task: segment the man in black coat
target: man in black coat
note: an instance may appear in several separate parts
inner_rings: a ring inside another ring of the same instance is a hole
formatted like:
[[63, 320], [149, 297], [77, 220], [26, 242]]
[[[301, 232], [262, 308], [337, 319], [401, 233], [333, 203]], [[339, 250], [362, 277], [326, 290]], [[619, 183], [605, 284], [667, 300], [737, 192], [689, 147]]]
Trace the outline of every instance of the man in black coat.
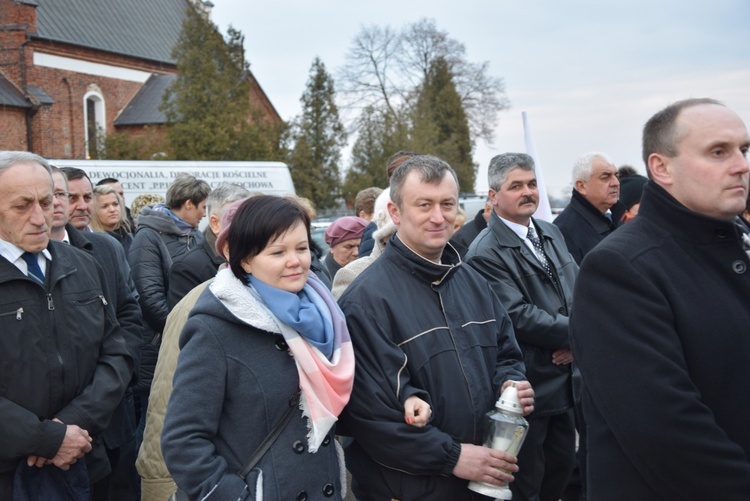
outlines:
[[[620, 220], [624, 210], [618, 202], [620, 191], [617, 169], [611, 159], [606, 154], [598, 152], [590, 152], [582, 155], [576, 160], [573, 169], [574, 187], [569, 205], [555, 218], [554, 223], [560, 230], [565, 238], [566, 246], [578, 265], [590, 250], [622, 224]], [[576, 469], [570, 481], [570, 486], [565, 499], [579, 499], [584, 488], [586, 461], [586, 428], [580, 402], [580, 376], [574, 368], [573, 382], [576, 405], [576, 426], [580, 435]]]
[[[507, 472], [516, 471], [515, 458], [503, 452], [479, 445], [482, 441], [483, 415], [491, 409], [505, 384], [517, 379], [525, 413], [533, 412], [533, 391], [524, 378], [521, 357], [507, 313], [486, 281], [474, 270], [462, 264], [455, 250], [448, 244], [458, 207], [458, 181], [450, 165], [433, 156], [416, 156], [403, 163], [392, 175], [389, 213], [398, 231], [388, 242], [383, 254], [356, 278], [339, 299], [350, 332], [357, 362], [354, 388], [341, 422], [355, 439], [346, 446], [347, 463], [353, 475], [353, 492], [362, 501], [390, 499], [428, 499], [432, 501], [476, 500], [488, 499], [467, 489], [469, 479], [501, 486], [512, 479]], [[410, 426], [405, 420], [405, 402], [412, 394], [432, 403], [433, 419], [424, 427]]]
[[588, 500], [746, 500], [750, 494], [750, 317], [750, 239], [745, 241], [737, 216], [745, 208], [750, 172], [746, 156], [750, 143], [750, 135], [739, 116], [713, 99], [691, 99], [674, 103], [650, 118], [643, 130], [643, 156], [650, 180], [644, 190], [638, 216], [591, 251], [580, 268], [570, 324], [573, 351], [584, 381], [583, 404], [589, 440]]
[[[108, 475], [109, 465], [101, 438], [131, 379], [133, 362], [114, 316], [113, 305], [105, 298], [108, 288], [102, 268], [86, 253], [50, 239], [55, 193], [48, 163], [42, 158], [28, 152], [0, 152], [0, 315], [0, 329], [3, 339], [0, 349], [0, 414], [3, 419], [0, 429], [0, 500], [13, 499], [13, 471], [27, 469], [61, 475], [72, 467], [78, 479], [82, 472], [93, 484]], [[86, 470], [74, 465], [85, 457]], [[76, 494], [89, 492], [83, 484]], [[61, 191], [59, 198], [65, 198], [67, 192]]]
[[[106, 285], [105, 297], [114, 305], [116, 317], [134, 363], [135, 368], [131, 385], [135, 384], [137, 378], [143, 332], [143, 321], [125, 252], [120, 243], [107, 234], [79, 230], [69, 223], [69, 204], [66, 196], [60, 196], [69, 190], [67, 178], [61, 169], [52, 167], [52, 177], [56, 195], [53, 206], [54, 210], [51, 232], [51, 239], [65, 242], [92, 255], [105, 273]], [[112, 421], [103, 434], [103, 438], [112, 470], [111, 474], [93, 486], [95, 498], [104, 498], [113, 501], [117, 499], [127, 500], [138, 497], [140, 482], [134, 464], [136, 455], [135, 444], [136, 419], [133, 393], [130, 386], [112, 417]], [[90, 182], [84, 172], [78, 179]], [[80, 183], [85, 188], [87, 183]], [[80, 203], [85, 203], [82, 196]]]
[[554, 222], [562, 231], [569, 251], [579, 265], [587, 253], [620, 225], [620, 218], [624, 212], [617, 203], [620, 191], [620, 185], [617, 175], [617, 170], [612, 161], [606, 154], [598, 152], [590, 152], [579, 157], [573, 167], [573, 175], [574, 187], [570, 203], [557, 217]]

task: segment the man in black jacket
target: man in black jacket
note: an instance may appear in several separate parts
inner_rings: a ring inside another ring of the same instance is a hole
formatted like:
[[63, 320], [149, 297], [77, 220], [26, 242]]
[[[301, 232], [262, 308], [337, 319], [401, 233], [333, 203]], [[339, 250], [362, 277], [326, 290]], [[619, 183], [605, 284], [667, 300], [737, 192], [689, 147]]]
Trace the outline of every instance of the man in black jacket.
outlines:
[[[52, 176], [55, 192], [53, 220], [51, 226], [51, 239], [67, 243], [92, 255], [105, 273], [106, 283], [105, 295], [114, 306], [115, 314], [130, 353], [134, 360], [134, 373], [131, 385], [135, 384], [137, 378], [143, 332], [143, 320], [129, 266], [124, 250], [118, 241], [106, 234], [87, 231], [80, 231], [68, 223], [69, 203], [64, 193], [70, 191], [65, 172], [52, 166]], [[94, 499], [126, 500], [138, 497], [140, 482], [134, 465], [136, 453], [135, 446], [136, 419], [132, 389], [129, 387], [113, 416], [110, 424], [103, 434], [103, 439], [112, 470], [111, 474], [94, 485]], [[91, 185], [89, 178], [81, 170], [78, 185], [86, 192], [86, 182]]]
[[583, 404], [589, 439], [588, 500], [747, 500], [750, 493], [750, 335], [750, 243], [743, 245], [744, 237], [737, 216], [745, 208], [750, 171], [747, 159], [750, 137], [741, 117], [713, 99], [691, 99], [674, 103], [650, 118], [643, 130], [643, 156], [650, 180], [644, 188], [638, 215], [589, 253], [579, 272], [570, 323], [572, 348], [584, 381]]
[[114, 316], [113, 308], [104, 295], [107, 288], [102, 270], [88, 254], [49, 239], [49, 230], [52, 222], [54, 191], [48, 163], [36, 155], [24, 152], [0, 152], [0, 329], [3, 339], [0, 349], [0, 402], [0, 500], [12, 500], [14, 471], [18, 468], [59, 468], [66, 471], [84, 457], [90, 482], [96, 482], [108, 474], [109, 467], [100, 435], [105, 430], [131, 379], [133, 362]]
[[[357, 360], [354, 390], [341, 420], [354, 439], [346, 448], [347, 464], [354, 477], [353, 490], [360, 500], [404, 499], [429, 499], [433, 501], [488, 499], [467, 489], [469, 479], [500, 485], [509, 482], [517, 469], [514, 456], [479, 445], [483, 442], [483, 415], [492, 408], [502, 389], [510, 380], [524, 380], [522, 359], [506, 312], [487, 283], [477, 272], [461, 264], [455, 249], [448, 245], [458, 207], [458, 183], [454, 170], [440, 159], [430, 156], [414, 156], [399, 167], [391, 177], [390, 217], [399, 229], [389, 241], [383, 254], [358, 276], [338, 300], [347, 320]], [[415, 394], [432, 404], [432, 420], [420, 429], [405, 423], [405, 400]], [[519, 393], [526, 413], [533, 411], [533, 391], [528, 382], [522, 381]]]
[[573, 175], [574, 187], [570, 203], [557, 217], [554, 222], [560, 229], [565, 238], [567, 248], [579, 265], [588, 252], [621, 224], [619, 219], [624, 211], [618, 203], [620, 185], [617, 176], [617, 170], [612, 161], [606, 154], [598, 152], [590, 152], [579, 157], [573, 167]]
[[527, 378], [535, 390], [535, 411], [529, 418], [529, 432], [518, 456], [519, 471], [511, 487], [514, 500], [559, 500], [573, 468], [575, 452], [575, 435], [571, 373], [572, 356], [569, 343], [568, 319], [578, 267], [568, 251], [559, 229], [554, 224], [532, 218], [538, 206], [539, 196], [533, 159], [524, 153], [507, 153], [493, 157], [488, 170], [490, 197], [494, 212], [490, 217], [487, 228], [476, 237], [464, 260], [487, 279], [511, 318], [516, 336], [524, 356]]

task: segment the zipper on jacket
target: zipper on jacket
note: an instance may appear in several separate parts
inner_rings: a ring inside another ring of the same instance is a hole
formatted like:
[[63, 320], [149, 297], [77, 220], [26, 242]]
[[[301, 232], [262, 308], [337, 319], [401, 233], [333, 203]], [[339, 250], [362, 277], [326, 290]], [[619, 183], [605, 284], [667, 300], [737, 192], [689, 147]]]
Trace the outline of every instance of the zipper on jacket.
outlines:
[[100, 298], [104, 306], [107, 306], [108, 304], [108, 303], [103, 295], [102, 295], [97, 296]]
[[45, 296], [47, 297], [48, 309], [50, 311], [54, 311], [55, 309], [52, 295], [50, 294], [52, 293], [49, 293]]
[[17, 310], [4, 313], [0, 313], [0, 317], [10, 316], [15, 314], [16, 318], [17, 322], [18, 321], [22, 320], [22, 316], [24, 312], [23, 307], [19, 307]]
[[[440, 301], [441, 311], [443, 314], [454, 348], [459, 365], [465, 381], [467, 392], [469, 396], [472, 407], [472, 416], [476, 411], [474, 404], [474, 398], [471, 389], [471, 385], [467, 376], [458, 348], [454, 335], [447, 318], [443, 301], [442, 295], [439, 291], [435, 291], [438, 295]], [[475, 440], [477, 436], [476, 419], [473, 419], [473, 432], [472, 436]]]

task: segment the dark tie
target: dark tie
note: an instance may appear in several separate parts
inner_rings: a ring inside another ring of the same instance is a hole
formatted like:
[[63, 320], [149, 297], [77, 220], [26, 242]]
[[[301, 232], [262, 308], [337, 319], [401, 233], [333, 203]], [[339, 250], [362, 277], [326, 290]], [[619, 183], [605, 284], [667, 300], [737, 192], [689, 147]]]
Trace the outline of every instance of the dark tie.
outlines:
[[533, 246], [536, 251], [536, 255], [545, 271], [549, 277], [554, 279], [549, 263], [543, 248], [540, 240], [536, 233], [532, 224], [530, 224], [528, 228], [527, 238], [530, 240]]
[[44, 284], [44, 274], [41, 269], [38, 262], [38, 253], [24, 252], [21, 256], [27, 264], [29, 276], [33, 277], [40, 283]]

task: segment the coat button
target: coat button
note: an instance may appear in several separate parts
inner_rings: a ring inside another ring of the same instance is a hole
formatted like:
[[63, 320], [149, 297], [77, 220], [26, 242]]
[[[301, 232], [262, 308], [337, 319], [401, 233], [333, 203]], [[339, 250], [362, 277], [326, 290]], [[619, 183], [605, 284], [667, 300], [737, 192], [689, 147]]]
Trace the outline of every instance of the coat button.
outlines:
[[727, 231], [725, 229], [721, 228], [715, 231], [715, 235], [719, 238], [726, 238], [728, 235]]
[[295, 453], [300, 454], [304, 453], [306, 448], [303, 442], [299, 440], [294, 442], [292, 446]]
[[286, 351], [288, 350], [288, 346], [285, 340], [281, 336], [277, 336], [277, 338], [274, 343], [275, 348], [280, 351]]
[[330, 497], [334, 495], [335, 489], [332, 484], [326, 484], [323, 488], [323, 495], [326, 497]]
[[301, 491], [297, 494], [296, 499], [298, 501], [305, 501], [308, 499], [307, 494], [305, 491]]
[[330, 436], [326, 436], [322, 443], [323, 446], [327, 446], [329, 445], [331, 440]]
[[560, 307], [559, 309], [558, 307], [558, 313], [563, 314], [565, 313], [565, 309], [564, 307]]
[[740, 260], [737, 260], [733, 262], [732, 267], [734, 272], [738, 274], [744, 274], [747, 268], [744, 262]]

